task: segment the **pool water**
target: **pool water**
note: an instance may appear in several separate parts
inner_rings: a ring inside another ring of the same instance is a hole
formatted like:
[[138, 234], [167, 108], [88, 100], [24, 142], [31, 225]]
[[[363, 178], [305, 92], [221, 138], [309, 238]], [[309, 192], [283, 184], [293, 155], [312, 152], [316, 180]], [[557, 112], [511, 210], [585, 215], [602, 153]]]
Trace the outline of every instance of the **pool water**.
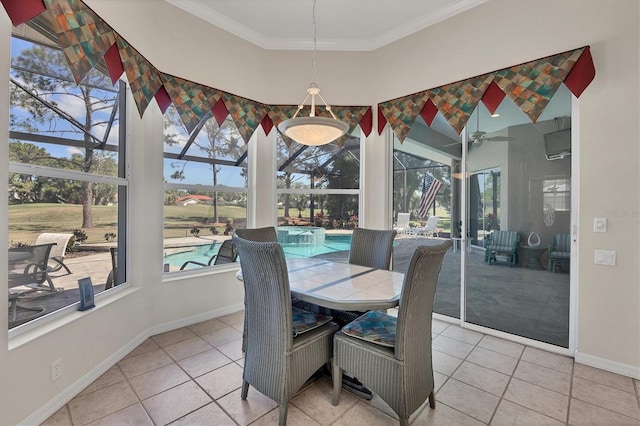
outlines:
[[[282, 245], [286, 258], [306, 258], [339, 251], [349, 251], [351, 242], [351, 235], [326, 235], [324, 243], [312, 245], [308, 244], [284, 243]], [[180, 268], [186, 261], [195, 261], [206, 264], [212, 256], [216, 254], [220, 247], [221, 243], [216, 243], [192, 247], [187, 251], [165, 255], [164, 262], [174, 267]]]

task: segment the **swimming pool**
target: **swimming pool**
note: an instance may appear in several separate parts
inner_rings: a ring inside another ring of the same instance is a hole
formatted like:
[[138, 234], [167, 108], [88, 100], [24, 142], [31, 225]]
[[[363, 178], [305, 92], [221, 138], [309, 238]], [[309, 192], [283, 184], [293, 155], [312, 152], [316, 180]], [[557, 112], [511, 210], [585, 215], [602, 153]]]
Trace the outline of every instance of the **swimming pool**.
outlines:
[[[294, 243], [281, 243], [286, 257], [289, 258], [306, 258], [329, 253], [341, 251], [349, 251], [351, 242], [351, 235], [348, 234], [344, 235], [325, 235], [323, 243], [316, 244]], [[164, 257], [164, 263], [167, 263], [173, 267], [180, 268], [186, 261], [195, 261], [206, 264], [212, 256], [216, 254], [220, 248], [221, 242], [212, 244], [208, 244], [197, 246], [185, 247], [185, 251], [167, 254]]]

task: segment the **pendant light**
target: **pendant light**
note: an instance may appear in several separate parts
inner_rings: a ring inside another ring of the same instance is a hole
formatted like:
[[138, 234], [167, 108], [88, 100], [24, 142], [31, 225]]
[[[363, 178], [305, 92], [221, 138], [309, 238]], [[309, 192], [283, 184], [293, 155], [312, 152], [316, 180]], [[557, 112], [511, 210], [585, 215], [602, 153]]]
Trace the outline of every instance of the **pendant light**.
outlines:
[[[333, 112], [320, 93], [320, 89], [313, 81], [307, 90], [307, 94], [294, 115], [293, 118], [282, 121], [278, 126], [279, 131], [300, 144], [311, 146], [317, 146], [326, 144], [335, 140], [346, 133], [348, 129], [347, 123], [338, 120]], [[313, 1], [313, 45], [312, 68], [312, 82], [315, 76], [317, 46], [315, 9], [316, 7], [316, 0]], [[320, 117], [316, 116], [316, 96], [321, 100], [331, 117]], [[305, 102], [311, 97], [310, 116], [297, 117], [305, 105]]]

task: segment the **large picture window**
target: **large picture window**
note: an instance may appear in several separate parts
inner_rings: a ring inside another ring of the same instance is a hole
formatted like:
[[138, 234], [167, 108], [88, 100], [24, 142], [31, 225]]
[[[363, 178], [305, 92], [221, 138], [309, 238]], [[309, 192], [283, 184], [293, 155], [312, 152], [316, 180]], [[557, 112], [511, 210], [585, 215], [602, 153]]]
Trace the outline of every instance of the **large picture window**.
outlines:
[[[74, 80], [64, 55], [57, 45], [28, 28], [20, 28], [21, 38], [13, 37], [11, 47], [9, 165], [8, 182], [9, 216], [8, 221], [9, 259], [9, 328], [13, 328], [79, 303], [78, 279], [90, 277], [96, 294], [123, 283], [126, 279], [126, 210], [127, 184], [124, 171], [125, 145], [121, 118], [125, 111], [124, 84], [114, 86], [105, 71], [104, 64], [99, 64], [77, 85]], [[119, 273], [113, 271], [117, 262]], [[121, 261], [116, 262], [116, 252]]]
[[247, 147], [233, 121], [229, 118], [220, 125], [211, 115], [205, 117], [199, 126], [190, 134], [181, 122], [176, 110], [172, 105], [165, 115], [164, 168], [165, 190], [164, 213], [164, 272], [171, 272], [218, 265], [224, 256], [218, 256], [223, 241], [231, 238], [234, 228], [246, 227], [247, 183]]

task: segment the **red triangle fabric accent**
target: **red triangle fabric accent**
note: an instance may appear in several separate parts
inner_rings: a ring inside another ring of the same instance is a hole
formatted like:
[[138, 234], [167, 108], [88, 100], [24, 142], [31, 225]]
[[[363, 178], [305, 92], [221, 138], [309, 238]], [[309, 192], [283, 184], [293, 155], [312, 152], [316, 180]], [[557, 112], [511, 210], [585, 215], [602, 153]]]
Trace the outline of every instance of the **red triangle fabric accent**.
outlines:
[[162, 85], [158, 90], [154, 96], [159, 107], [163, 115], [165, 114], [167, 109], [172, 103], [171, 99], [166, 89]]
[[226, 118], [229, 114], [229, 112], [222, 98], [220, 98], [217, 103], [213, 106], [212, 111], [213, 114], [219, 126], [222, 126]]
[[596, 72], [589, 46], [587, 46], [564, 81], [564, 83], [577, 98], [578, 98], [595, 77]]
[[273, 121], [271, 119], [267, 113], [263, 119], [261, 123], [261, 125], [264, 131], [267, 136], [269, 135], [274, 125]]
[[361, 119], [359, 124], [361, 129], [367, 138], [371, 133], [373, 125], [372, 118], [372, 111], [371, 107], [369, 107]]
[[119, 51], [118, 47], [116, 43], [115, 43], [105, 52], [104, 59], [113, 85], [117, 84], [116, 83], [124, 72], [124, 70]]
[[387, 121], [385, 117], [379, 104], [378, 106], [378, 135], [381, 135], [382, 132], [387, 123]]
[[428, 99], [424, 107], [420, 113], [420, 117], [421, 116], [428, 126], [430, 127], [438, 112], [438, 109], [431, 99]]
[[14, 26], [17, 26], [28, 21], [47, 10], [43, 0], [0, 0], [4, 7]]
[[487, 108], [492, 115], [497, 109], [506, 95], [502, 90], [496, 83], [492, 81], [485, 93], [481, 99], [483, 103]]

